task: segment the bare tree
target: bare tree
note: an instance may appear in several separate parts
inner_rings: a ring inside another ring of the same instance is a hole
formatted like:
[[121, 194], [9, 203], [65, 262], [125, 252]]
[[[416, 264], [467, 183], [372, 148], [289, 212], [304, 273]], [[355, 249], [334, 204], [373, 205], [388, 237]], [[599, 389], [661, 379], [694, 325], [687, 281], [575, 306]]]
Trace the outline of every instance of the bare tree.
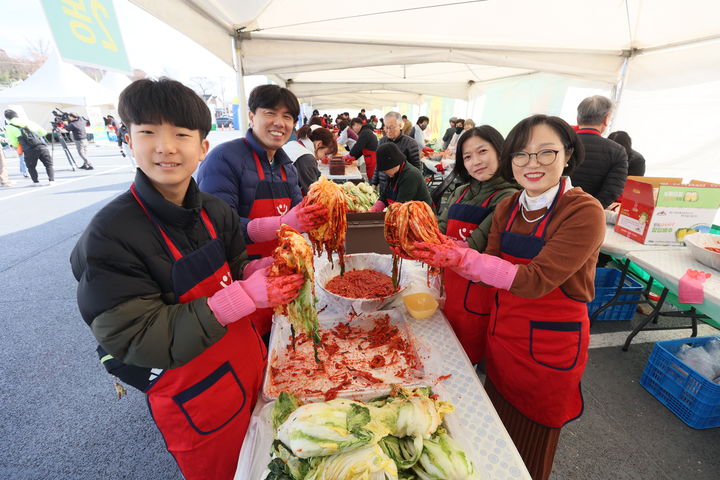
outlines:
[[216, 82], [206, 77], [201, 77], [191, 77], [190, 81], [194, 89], [204, 100], [210, 97], [216, 88]]

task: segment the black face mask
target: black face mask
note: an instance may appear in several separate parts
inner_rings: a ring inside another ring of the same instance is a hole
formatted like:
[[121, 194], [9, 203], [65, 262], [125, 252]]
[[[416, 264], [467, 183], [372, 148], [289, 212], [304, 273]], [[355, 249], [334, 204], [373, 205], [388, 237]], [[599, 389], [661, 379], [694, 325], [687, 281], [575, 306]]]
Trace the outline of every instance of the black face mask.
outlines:
[[462, 126], [457, 126], [455, 129], [457, 134], [460, 134], [462, 132], [464, 127], [461, 125]]

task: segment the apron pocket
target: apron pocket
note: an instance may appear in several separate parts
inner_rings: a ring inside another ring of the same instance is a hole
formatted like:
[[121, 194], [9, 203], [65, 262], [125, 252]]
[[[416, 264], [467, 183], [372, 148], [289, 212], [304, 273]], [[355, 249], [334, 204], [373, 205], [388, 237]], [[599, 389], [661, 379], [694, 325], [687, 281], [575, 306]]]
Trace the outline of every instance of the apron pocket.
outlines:
[[469, 313], [477, 315], [489, 315], [491, 308], [491, 291], [472, 282], [468, 282], [464, 300], [464, 308]]
[[240, 380], [229, 362], [225, 362], [218, 368], [204, 379], [173, 397], [174, 401], [182, 411], [191, 427], [200, 434], [210, 434], [222, 428], [243, 410], [246, 402], [246, 393]]
[[530, 321], [530, 354], [536, 362], [547, 367], [559, 370], [570, 370], [576, 365], [580, 350], [581, 340], [581, 330], [582, 322], [562, 322]]

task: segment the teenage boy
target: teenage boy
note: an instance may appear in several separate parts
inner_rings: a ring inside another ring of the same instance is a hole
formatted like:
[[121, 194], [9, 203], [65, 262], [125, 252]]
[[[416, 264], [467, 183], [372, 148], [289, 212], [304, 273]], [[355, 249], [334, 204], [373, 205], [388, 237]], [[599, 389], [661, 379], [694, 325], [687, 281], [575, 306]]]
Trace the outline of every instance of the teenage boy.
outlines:
[[237, 214], [222, 201], [200, 191], [191, 175], [207, 154], [211, 117], [206, 105], [192, 90], [178, 82], [164, 78], [157, 81], [145, 79], [131, 83], [120, 95], [118, 111], [129, 127], [129, 143], [139, 167], [132, 187], [100, 210], [80, 238], [71, 255], [72, 272], [79, 283], [77, 294], [79, 309], [99, 343], [98, 352], [107, 369], [121, 379], [146, 393], [152, 416], [186, 479], [232, 479], [251, 412], [257, 399], [267, 354], [252, 320], [255, 310], [287, 303], [295, 297], [303, 281], [301, 275], [267, 278], [269, 258], [249, 263]]
[[[239, 213], [250, 259], [269, 255], [277, 245], [277, 231], [281, 224], [286, 224], [303, 233], [325, 224], [328, 220], [327, 208], [319, 205], [305, 206], [298, 180], [298, 173], [291, 160], [282, 148], [289, 140], [299, 116], [300, 108], [297, 98], [290, 90], [276, 85], [262, 85], [254, 88], [248, 99], [250, 128], [244, 137], [223, 143], [212, 150], [198, 173], [198, 184], [201, 190], [221, 198]], [[268, 335], [271, 326], [272, 311], [266, 310], [257, 326], [262, 335]]]

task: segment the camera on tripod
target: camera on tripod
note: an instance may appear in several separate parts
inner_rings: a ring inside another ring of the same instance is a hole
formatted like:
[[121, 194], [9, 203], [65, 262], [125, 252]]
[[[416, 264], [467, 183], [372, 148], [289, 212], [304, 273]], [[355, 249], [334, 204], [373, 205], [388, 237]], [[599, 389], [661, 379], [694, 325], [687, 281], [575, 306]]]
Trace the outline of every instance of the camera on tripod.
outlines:
[[71, 115], [75, 117], [76, 115], [64, 111], [58, 108], [54, 108], [52, 112], [54, 118], [51, 122], [52, 127], [55, 129], [61, 128], [61, 124], [66, 123], [70, 121], [70, 117]]

